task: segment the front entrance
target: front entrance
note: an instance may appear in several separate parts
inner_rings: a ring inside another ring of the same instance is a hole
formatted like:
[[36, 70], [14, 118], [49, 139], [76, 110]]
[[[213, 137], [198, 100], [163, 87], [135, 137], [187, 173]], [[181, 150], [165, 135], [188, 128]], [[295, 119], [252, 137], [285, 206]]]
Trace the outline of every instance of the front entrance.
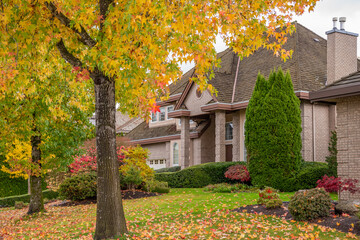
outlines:
[[232, 162], [233, 157], [232, 152], [232, 148], [233, 148], [232, 144], [228, 145], [224, 145], [226, 146], [226, 162]]

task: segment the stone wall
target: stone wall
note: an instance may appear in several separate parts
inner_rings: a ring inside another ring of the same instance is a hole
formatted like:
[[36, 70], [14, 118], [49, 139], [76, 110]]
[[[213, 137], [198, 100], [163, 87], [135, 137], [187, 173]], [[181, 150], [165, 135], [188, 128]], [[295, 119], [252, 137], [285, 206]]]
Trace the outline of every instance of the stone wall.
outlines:
[[[349, 97], [340, 99], [337, 103], [337, 117], [338, 157], [338, 176], [342, 178], [355, 178], [360, 180], [360, 96], [355, 97]], [[360, 200], [360, 194], [353, 195], [346, 192], [341, 193], [341, 200]]]

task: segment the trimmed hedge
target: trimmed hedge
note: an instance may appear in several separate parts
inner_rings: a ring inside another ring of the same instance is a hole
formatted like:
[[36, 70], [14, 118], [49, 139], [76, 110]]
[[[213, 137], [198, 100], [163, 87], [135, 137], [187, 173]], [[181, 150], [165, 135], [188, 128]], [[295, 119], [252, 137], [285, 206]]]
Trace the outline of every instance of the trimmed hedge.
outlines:
[[181, 167], [179, 166], [175, 166], [173, 167], [167, 168], [163, 168], [156, 170], [155, 169], [155, 173], [170, 172], [176, 172], [181, 170]]
[[72, 177], [66, 179], [60, 184], [59, 191], [59, 196], [62, 198], [75, 201], [80, 200], [82, 200], [90, 198], [96, 198], [97, 190], [97, 177], [96, 173], [85, 173], [87, 174], [76, 175]]
[[168, 182], [170, 188], [200, 188], [212, 184], [222, 183], [225, 182], [231, 183], [235, 182], [225, 178], [224, 174], [228, 167], [238, 164], [245, 165], [245, 162], [213, 162], [192, 166], [177, 172], [173, 172], [155, 173], [155, 179], [159, 181], [163, 181]]
[[[29, 203], [30, 201], [30, 195], [28, 194], [23, 194], [25, 195], [9, 196], [11, 197], [0, 198], [0, 206], [14, 206], [15, 204], [15, 202], [21, 201], [25, 203]], [[52, 199], [56, 199], [58, 197], [58, 193], [48, 189], [43, 191], [43, 196], [44, 200], [46, 198], [50, 200]]]
[[[0, 198], [11, 196], [21, 195], [29, 193], [28, 192], [28, 181], [23, 178], [11, 178], [10, 174], [0, 171]], [[42, 184], [42, 189], [45, 190], [47, 185], [45, 181], [43, 179]]]

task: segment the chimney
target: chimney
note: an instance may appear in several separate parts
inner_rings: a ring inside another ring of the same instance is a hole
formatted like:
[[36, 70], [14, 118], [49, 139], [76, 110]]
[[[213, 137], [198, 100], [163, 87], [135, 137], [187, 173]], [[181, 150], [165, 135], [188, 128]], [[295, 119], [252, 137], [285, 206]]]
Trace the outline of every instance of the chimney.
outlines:
[[346, 31], [345, 28], [346, 17], [339, 17], [340, 26], [340, 30], [336, 28], [338, 18], [334, 17], [333, 20], [333, 29], [326, 32], [327, 38], [327, 79], [326, 86], [348, 75], [357, 71], [357, 40], [358, 34]]

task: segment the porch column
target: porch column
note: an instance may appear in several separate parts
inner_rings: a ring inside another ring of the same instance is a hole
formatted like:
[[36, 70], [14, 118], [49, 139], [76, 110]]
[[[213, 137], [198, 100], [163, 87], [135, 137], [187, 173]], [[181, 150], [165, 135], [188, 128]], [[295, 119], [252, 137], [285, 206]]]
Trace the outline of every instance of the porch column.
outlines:
[[240, 111], [236, 111], [238, 112], [234, 112], [232, 117], [233, 131], [232, 149], [233, 153], [232, 152], [233, 158], [232, 162], [236, 162], [240, 161]]
[[226, 125], [225, 111], [221, 110], [219, 110], [215, 112], [215, 162], [225, 162], [226, 158], [225, 139], [225, 123]]
[[181, 118], [181, 152], [180, 156], [181, 162], [180, 161], [181, 167], [181, 169], [183, 169], [187, 167], [189, 167], [190, 161], [190, 130], [189, 117], [183, 116]]

